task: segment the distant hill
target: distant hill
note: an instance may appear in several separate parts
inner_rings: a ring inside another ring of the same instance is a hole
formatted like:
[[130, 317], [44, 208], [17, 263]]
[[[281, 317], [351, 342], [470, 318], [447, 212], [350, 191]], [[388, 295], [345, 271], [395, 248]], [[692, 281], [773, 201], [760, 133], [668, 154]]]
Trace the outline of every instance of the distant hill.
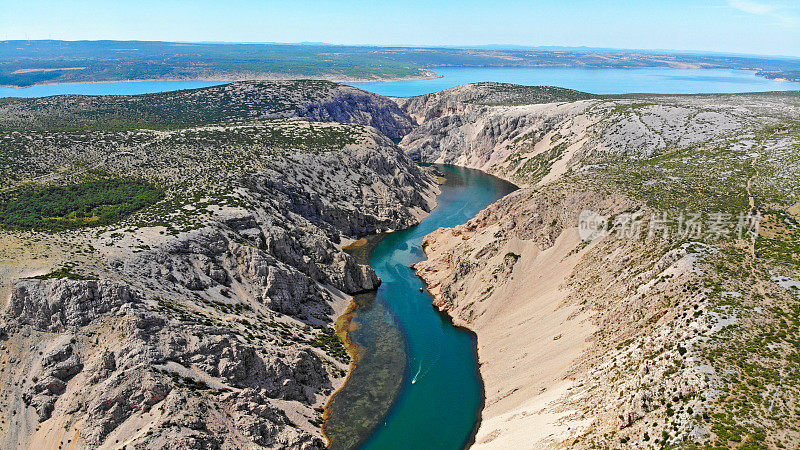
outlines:
[[800, 59], [794, 58], [739, 55], [580, 48], [536, 48], [489, 46], [481, 48], [391, 47], [345, 46], [317, 43], [286, 44], [264, 43], [190, 43], [147, 41], [0, 41], [0, 85], [21, 87], [39, 84], [78, 82], [174, 79], [202, 79], [221, 80], [317, 78], [338, 81], [359, 81], [436, 77], [434, 70], [439, 67], [477, 66], [486, 67], [567, 67], [630, 68], [643, 67], [722, 68], [753, 70], [766, 78], [800, 80]]

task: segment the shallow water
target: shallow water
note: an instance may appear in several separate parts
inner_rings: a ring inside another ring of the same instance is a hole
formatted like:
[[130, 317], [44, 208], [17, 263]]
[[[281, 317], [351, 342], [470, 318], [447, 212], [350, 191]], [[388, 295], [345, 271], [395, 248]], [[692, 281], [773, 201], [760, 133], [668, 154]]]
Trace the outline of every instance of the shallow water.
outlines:
[[369, 298], [359, 297], [359, 307], [353, 320], [358, 328], [349, 335], [363, 351], [363, 356], [345, 387], [336, 396], [331, 405], [332, 415], [325, 426], [334, 448], [397, 449], [420, 448], [455, 449], [462, 448], [475, 428], [483, 396], [476, 358], [474, 336], [468, 331], [454, 327], [449, 319], [434, 308], [429, 293], [420, 291], [424, 284], [409, 266], [425, 258], [421, 245], [423, 237], [439, 227], [451, 227], [467, 221], [488, 205], [515, 189], [513, 185], [483, 172], [452, 166], [436, 166], [447, 175], [436, 209], [419, 226], [385, 235], [372, 251], [369, 261], [383, 281], [376, 295]]
[[349, 83], [354, 86], [376, 93], [389, 96], [413, 96], [426, 94], [470, 83], [488, 81], [528, 85], [542, 85], [563, 87], [596, 94], [648, 93], [672, 94], [760, 92], [769, 91], [800, 90], [800, 83], [771, 80], [756, 76], [754, 72], [739, 70], [713, 69], [680, 69], [658, 68], [624, 69], [602, 68], [538, 68], [456, 67], [434, 69], [442, 78], [427, 80], [416, 80], [389, 82]]

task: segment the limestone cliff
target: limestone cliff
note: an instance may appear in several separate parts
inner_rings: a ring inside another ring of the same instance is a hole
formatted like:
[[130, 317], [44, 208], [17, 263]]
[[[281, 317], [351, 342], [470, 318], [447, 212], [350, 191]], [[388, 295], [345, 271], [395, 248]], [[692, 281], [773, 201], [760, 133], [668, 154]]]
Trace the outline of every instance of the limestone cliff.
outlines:
[[[433, 207], [437, 188], [433, 175], [408, 159], [385, 134], [404, 133], [410, 121], [392, 102], [351, 88], [323, 86], [321, 92], [303, 91], [314, 99], [289, 103], [304, 119], [242, 117], [236, 111], [258, 112], [269, 99], [281, 99], [291, 83], [239, 83], [207, 93], [188, 91], [174, 96], [213, 98], [224, 92], [226, 116], [213, 123], [185, 126], [164, 118], [164, 128], [115, 129], [101, 118], [96, 129], [69, 129], [60, 119], [73, 117], [84, 120], [94, 108], [130, 119], [144, 110], [164, 111], [165, 104], [152, 104], [153, 97], [47, 99], [11, 106], [27, 123], [48, 124], [45, 129], [2, 132], [0, 138], [13, 157], [2, 169], [8, 174], [4, 199], [21, 198], [32, 181], [36, 189], [120, 179], [145, 180], [163, 190], [163, 199], [113, 224], [86, 228], [68, 226], [75, 214], [59, 219], [68, 229], [0, 230], [2, 259], [0, 292], [6, 305], [0, 324], [0, 446], [7, 448], [324, 448], [320, 430], [322, 406], [347, 373], [348, 357], [330, 326], [352, 294], [376, 288], [379, 282], [373, 270], [339, 250], [344, 243], [371, 233], [412, 226]], [[198, 99], [200, 111], [214, 103]], [[38, 102], [61, 105], [52, 109]]]
[[522, 184], [532, 184], [555, 179], [573, 166], [613, 159], [640, 159], [717, 140], [729, 134], [744, 134], [760, 124], [790, 119], [794, 111], [792, 107], [767, 95], [711, 96], [613, 96], [606, 98], [558, 88], [514, 86], [494, 83], [461, 86], [434, 94], [397, 100], [401, 107], [421, 124], [404, 138], [399, 145], [417, 161], [457, 164], [479, 169]]
[[[414, 266], [428, 285], [437, 307], [477, 334], [480, 368], [487, 396], [474, 448], [656, 448], [693, 445], [795, 447], [800, 441], [793, 416], [800, 391], [788, 384], [798, 376], [791, 367], [798, 330], [797, 295], [790, 287], [798, 278], [796, 263], [797, 216], [791, 212], [798, 199], [795, 190], [800, 133], [791, 118], [800, 106], [795, 94], [763, 94], [724, 96], [644, 96], [518, 105], [476, 105], [475, 85], [400, 103], [423, 124], [400, 143], [416, 159], [464, 164], [486, 170], [524, 185], [464, 225], [431, 233], [423, 243], [429, 259]], [[760, 216], [760, 228], [748, 226], [749, 216]]]

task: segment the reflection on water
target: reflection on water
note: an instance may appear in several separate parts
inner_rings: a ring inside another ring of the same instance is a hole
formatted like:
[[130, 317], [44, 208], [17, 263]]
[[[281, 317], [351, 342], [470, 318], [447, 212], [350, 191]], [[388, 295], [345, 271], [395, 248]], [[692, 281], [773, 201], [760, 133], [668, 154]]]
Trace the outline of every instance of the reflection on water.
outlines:
[[471, 334], [456, 327], [433, 307], [431, 296], [419, 289], [425, 286], [409, 266], [425, 258], [420, 246], [423, 237], [439, 227], [450, 227], [466, 222], [483, 208], [514, 189], [513, 185], [479, 171], [450, 166], [436, 166], [448, 176], [438, 200], [439, 206], [419, 226], [370, 239], [368, 244], [355, 249], [354, 256], [368, 261], [384, 282], [377, 292], [356, 297], [358, 305], [353, 322], [356, 326], [349, 336], [359, 347], [360, 358], [345, 387], [337, 393], [329, 406], [330, 415], [325, 426], [333, 448], [444, 448], [460, 448], [465, 444], [476, 424], [483, 393], [477, 367], [474, 338]]

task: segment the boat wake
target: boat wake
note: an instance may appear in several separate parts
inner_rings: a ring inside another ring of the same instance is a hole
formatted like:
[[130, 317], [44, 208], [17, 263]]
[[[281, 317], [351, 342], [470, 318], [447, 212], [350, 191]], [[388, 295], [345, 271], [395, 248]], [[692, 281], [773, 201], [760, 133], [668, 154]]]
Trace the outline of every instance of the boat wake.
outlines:
[[422, 362], [420, 362], [419, 366], [418, 364], [418, 369], [416, 373], [412, 379], [411, 383], [414, 384], [416, 383], [417, 379], [420, 374], [422, 367]]

